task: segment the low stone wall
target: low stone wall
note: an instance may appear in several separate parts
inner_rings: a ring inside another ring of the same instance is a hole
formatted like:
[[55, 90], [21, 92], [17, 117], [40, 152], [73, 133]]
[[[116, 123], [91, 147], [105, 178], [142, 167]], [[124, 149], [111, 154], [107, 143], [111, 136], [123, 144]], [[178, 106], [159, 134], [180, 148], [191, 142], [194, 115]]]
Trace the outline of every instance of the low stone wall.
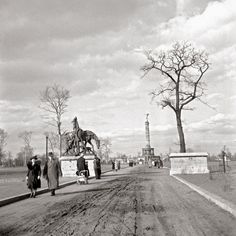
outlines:
[[205, 153], [171, 153], [169, 157], [170, 159], [171, 167], [170, 171], [170, 175], [179, 174], [196, 174], [209, 173], [209, 171], [207, 165], [207, 160], [208, 154], [204, 152]]

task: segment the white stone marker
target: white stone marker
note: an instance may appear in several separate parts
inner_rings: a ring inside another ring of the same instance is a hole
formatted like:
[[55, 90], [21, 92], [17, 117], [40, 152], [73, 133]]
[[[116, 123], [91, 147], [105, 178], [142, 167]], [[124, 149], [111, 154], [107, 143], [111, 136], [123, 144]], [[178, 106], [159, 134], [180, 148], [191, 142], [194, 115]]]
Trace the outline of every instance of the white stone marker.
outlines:
[[169, 157], [170, 159], [171, 167], [170, 171], [170, 175], [179, 174], [196, 174], [209, 173], [209, 171], [207, 165], [207, 160], [208, 154], [204, 152], [200, 152], [202, 153], [171, 153]]

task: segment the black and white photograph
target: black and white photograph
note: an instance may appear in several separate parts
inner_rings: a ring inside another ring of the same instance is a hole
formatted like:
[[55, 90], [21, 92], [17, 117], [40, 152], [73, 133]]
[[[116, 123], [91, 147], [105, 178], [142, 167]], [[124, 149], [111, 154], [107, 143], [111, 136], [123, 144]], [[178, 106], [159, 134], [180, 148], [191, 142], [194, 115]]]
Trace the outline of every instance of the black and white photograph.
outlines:
[[236, 0], [0, 0], [0, 236], [207, 236], [236, 236], [236, 38]]

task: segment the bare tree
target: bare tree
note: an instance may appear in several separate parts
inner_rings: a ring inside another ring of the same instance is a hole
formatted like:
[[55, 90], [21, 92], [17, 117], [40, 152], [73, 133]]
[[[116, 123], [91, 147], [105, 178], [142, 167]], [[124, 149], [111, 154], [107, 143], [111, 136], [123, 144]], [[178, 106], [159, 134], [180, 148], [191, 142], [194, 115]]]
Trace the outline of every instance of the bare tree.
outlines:
[[204, 103], [201, 99], [201, 97], [204, 93], [205, 84], [202, 82], [203, 76], [209, 68], [208, 55], [202, 50], [196, 50], [189, 42], [177, 43], [173, 44], [171, 49], [155, 53], [151, 51], [146, 52], [148, 63], [142, 67], [145, 77], [148, 72], [156, 69], [161, 75], [162, 80], [158, 89], [153, 90], [152, 93], [153, 99], [158, 98], [160, 99], [160, 104], [163, 108], [168, 107], [174, 111], [176, 119], [180, 145], [180, 152], [186, 152], [185, 140], [182, 123], [182, 110], [193, 110], [193, 108], [187, 106], [194, 100], [197, 99]]
[[1, 163], [3, 158], [5, 157], [6, 153], [4, 151], [4, 146], [8, 143], [6, 142], [7, 140], [7, 136], [8, 136], [7, 132], [3, 129], [0, 128], [0, 163]]
[[56, 127], [59, 137], [59, 145], [60, 157], [61, 155], [61, 148], [62, 144], [61, 139], [62, 132], [61, 128], [62, 116], [66, 111], [68, 101], [70, 97], [69, 91], [64, 88], [59, 86], [60, 85], [54, 84], [56, 85], [46, 87], [46, 89], [40, 93], [40, 102], [41, 100], [40, 108], [43, 110], [47, 112], [47, 113], [45, 117], [47, 119], [47, 123], [51, 125]]
[[27, 159], [29, 159], [33, 154], [33, 148], [31, 146], [32, 131], [24, 131], [22, 132], [17, 136], [22, 139], [24, 143], [24, 148], [23, 146], [22, 151], [24, 154], [24, 163], [25, 167], [27, 163]]
[[101, 138], [100, 141], [101, 145], [100, 143], [100, 149], [99, 147], [98, 154], [101, 159], [103, 159], [104, 158], [106, 162], [106, 164], [109, 160], [109, 155], [111, 152], [111, 146], [112, 146], [110, 138], [106, 137], [108, 138]]
[[61, 145], [59, 145], [60, 141], [59, 139], [59, 135], [53, 132], [46, 132], [44, 133], [48, 138], [48, 139], [51, 151], [54, 152], [55, 148], [57, 148]]

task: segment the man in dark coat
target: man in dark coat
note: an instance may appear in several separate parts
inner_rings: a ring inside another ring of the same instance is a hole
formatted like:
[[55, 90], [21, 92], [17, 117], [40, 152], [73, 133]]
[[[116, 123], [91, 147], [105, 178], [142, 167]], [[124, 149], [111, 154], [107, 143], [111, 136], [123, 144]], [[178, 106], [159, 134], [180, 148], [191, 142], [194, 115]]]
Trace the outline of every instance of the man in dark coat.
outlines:
[[[83, 153], [77, 160], [77, 174], [79, 175], [81, 171], [89, 170], [88, 169], [86, 165], [86, 163]], [[85, 172], [85, 176], [88, 177], [88, 172]]]
[[94, 167], [95, 175], [96, 179], [100, 179], [101, 177], [101, 166], [100, 159], [96, 156], [95, 155], [94, 162]]
[[61, 169], [60, 164], [57, 158], [55, 158], [53, 153], [51, 152], [49, 152], [48, 158], [45, 164], [43, 172], [43, 175], [46, 179], [48, 183], [48, 187], [51, 191], [51, 196], [53, 196], [55, 195], [55, 191], [59, 186], [59, 176], [62, 176], [62, 172]]
[[77, 169], [79, 172], [85, 170], [85, 159], [83, 155], [81, 155], [77, 160]]
[[41, 187], [41, 179], [40, 181], [41, 173], [41, 169], [40, 164], [41, 164], [40, 160], [37, 160], [37, 156], [33, 156], [27, 164], [28, 170], [26, 178], [27, 179], [27, 183], [28, 187], [31, 191], [30, 197], [35, 197], [36, 195], [36, 190]]
[[115, 163], [112, 159], [112, 169], [114, 172], [115, 168]]

